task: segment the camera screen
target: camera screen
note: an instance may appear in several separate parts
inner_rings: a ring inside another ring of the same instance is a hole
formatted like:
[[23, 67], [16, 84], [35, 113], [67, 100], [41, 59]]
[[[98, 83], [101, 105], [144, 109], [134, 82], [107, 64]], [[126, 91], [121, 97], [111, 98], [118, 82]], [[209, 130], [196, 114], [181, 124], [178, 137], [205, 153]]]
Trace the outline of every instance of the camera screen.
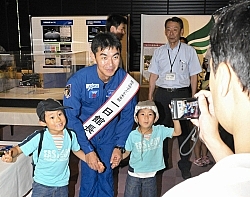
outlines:
[[196, 98], [175, 98], [171, 100], [171, 109], [172, 119], [184, 120], [191, 119], [195, 119], [199, 118], [199, 111], [198, 102]]

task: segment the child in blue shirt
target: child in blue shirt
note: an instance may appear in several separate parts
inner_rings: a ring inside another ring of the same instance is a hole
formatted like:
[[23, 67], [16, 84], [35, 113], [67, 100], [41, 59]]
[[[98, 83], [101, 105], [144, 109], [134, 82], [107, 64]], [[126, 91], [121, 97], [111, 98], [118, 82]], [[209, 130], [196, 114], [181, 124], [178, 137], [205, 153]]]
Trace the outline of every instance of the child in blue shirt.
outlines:
[[[23, 153], [27, 156], [33, 153], [33, 159], [35, 167], [34, 171], [32, 197], [43, 196], [50, 197], [68, 197], [68, 185], [70, 173], [69, 166], [70, 150], [79, 158], [85, 162], [85, 153], [81, 150], [77, 140], [76, 135], [72, 130], [68, 130], [65, 128], [66, 120], [64, 109], [69, 107], [63, 106], [56, 100], [50, 98], [39, 102], [36, 110], [41, 126], [44, 126], [41, 151], [38, 151], [39, 144], [41, 137], [41, 131], [36, 131], [16, 146], [12, 148], [2, 156], [2, 160], [6, 162], [13, 162], [17, 156]], [[99, 167], [98, 172], [104, 172], [104, 165], [99, 161]]]
[[142, 101], [137, 104], [135, 108], [134, 115], [135, 122], [138, 124], [138, 127], [130, 133], [126, 142], [125, 147], [126, 152], [123, 155], [123, 159], [130, 155], [129, 166], [125, 189], [124, 197], [139, 197], [140, 195], [143, 197], [157, 197], [157, 192], [156, 175], [157, 171], [165, 168], [165, 165], [163, 155], [163, 140], [167, 137], [172, 138], [172, 136], [177, 136], [181, 134], [181, 129], [180, 125], [179, 120], [173, 120], [174, 124], [174, 128], [168, 128], [162, 125], [153, 126], [153, 124], [159, 119], [159, 114], [156, 106], [154, 102], [149, 100], [145, 101]]

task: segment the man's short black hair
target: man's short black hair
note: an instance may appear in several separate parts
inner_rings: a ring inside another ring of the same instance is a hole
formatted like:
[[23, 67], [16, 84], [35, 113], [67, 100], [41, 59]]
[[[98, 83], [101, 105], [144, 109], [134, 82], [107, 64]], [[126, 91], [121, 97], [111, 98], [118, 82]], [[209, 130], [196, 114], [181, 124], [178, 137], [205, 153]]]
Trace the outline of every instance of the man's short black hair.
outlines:
[[166, 28], [167, 23], [171, 21], [172, 22], [176, 22], [180, 25], [180, 29], [183, 29], [184, 25], [183, 24], [182, 18], [181, 20], [179, 17], [171, 17], [173, 18], [168, 18], [165, 22], [164, 28], [165, 27]]
[[109, 15], [106, 22], [106, 31], [109, 32], [110, 32], [110, 30], [111, 26], [115, 26], [116, 28], [121, 24], [127, 24], [127, 20], [124, 16], [117, 14], [111, 14], [113, 15]]
[[101, 51], [107, 48], [116, 48], [120, 53], [122, 48], [121, 43], [115, 34], [110, 32], [105, 32], [107, 33], [99, 33], [93, 38], [91, 46], [91, 49], [95, 56], [98, 51], [99, 47], [101, 50]]
[[212, 64], [212, 68], [215, 74], [220, 63], [222, 62], [229, 63], [239, 79], [244, 91], [250, 91], [250, 0], [246, 1], [241, 1], [241, 3], [237, 3], [219, 10], [214, 14], [216, 21], [211, 31], [210, 37], [211, 49], [211, 53], [213, 62]]

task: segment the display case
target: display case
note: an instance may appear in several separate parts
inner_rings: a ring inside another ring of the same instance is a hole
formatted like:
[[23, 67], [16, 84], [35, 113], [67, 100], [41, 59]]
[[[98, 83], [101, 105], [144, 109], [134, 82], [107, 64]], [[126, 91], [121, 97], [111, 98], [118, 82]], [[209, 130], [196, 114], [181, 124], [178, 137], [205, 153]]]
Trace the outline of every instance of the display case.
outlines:
[[81, 51], [83, 52], [52, 53], [48, 54], [44, 53], [35, 53], [31, 54], [27, 53], [8, 52], [0, 54], [0, 107], [29, 107], [33, 108], [36, 107], [39, 101], [48, 98], [53, 98], [59, 100], [59, 101], [63, 99], [64, 89], [67, 81], [72, 74], [83, 67], [90, 66], [88, 59], [89, 55], [87, 51]]

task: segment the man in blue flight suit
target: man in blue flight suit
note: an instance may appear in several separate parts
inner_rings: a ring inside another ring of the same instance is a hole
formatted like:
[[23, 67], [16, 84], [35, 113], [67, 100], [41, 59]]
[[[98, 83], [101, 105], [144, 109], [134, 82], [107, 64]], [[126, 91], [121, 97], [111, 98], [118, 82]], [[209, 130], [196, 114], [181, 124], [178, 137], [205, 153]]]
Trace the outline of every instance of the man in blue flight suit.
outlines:
[[[132, 79], [126, 87], [121, 87], [127, 74], [123, 69], [118, 66], [120, 62], [121, 43], [113, 33], [101, 33], [96, 35], [92, 42], [91, 49], [94, 55], [96, 64], [79, 70], [68, 80], [65, 90], [64, 104], [73, 108], [66, 111], [68, 122], [68, 128], [73, 128], [76, 132], [79, 143], [86, 156], [86, 163], [81, 161], [81, 174], [80, 197], [114, 197], [114, 185], [112, 169], [118, 165], [122, 159], [122, 153], [124, 149], [125, 142], [133, 126], [133, 114], [136, 103], [136, 93], [139, 88], [131, 88], [131, 84], [138, 83]], [[106, 168], [103, 174], [97, 172], [99, 160], [103, 162]], [[113, 99], [119, 89], [124, 92], [115, 100], [111, 101], [111, 106], [105, 107], [108, 101]], [[124, 106], [116, 111], [116, 107], [121, 107], [120, 100], [125, 100]], [[131, 94], [130, 98], [124, 99], [127, 94]], [[100, 129], [96, 129], [99, 125]], [[113, 114], [113, 117], [108, 120]], [[104, 108], [104, 110], [99, 110]]]

